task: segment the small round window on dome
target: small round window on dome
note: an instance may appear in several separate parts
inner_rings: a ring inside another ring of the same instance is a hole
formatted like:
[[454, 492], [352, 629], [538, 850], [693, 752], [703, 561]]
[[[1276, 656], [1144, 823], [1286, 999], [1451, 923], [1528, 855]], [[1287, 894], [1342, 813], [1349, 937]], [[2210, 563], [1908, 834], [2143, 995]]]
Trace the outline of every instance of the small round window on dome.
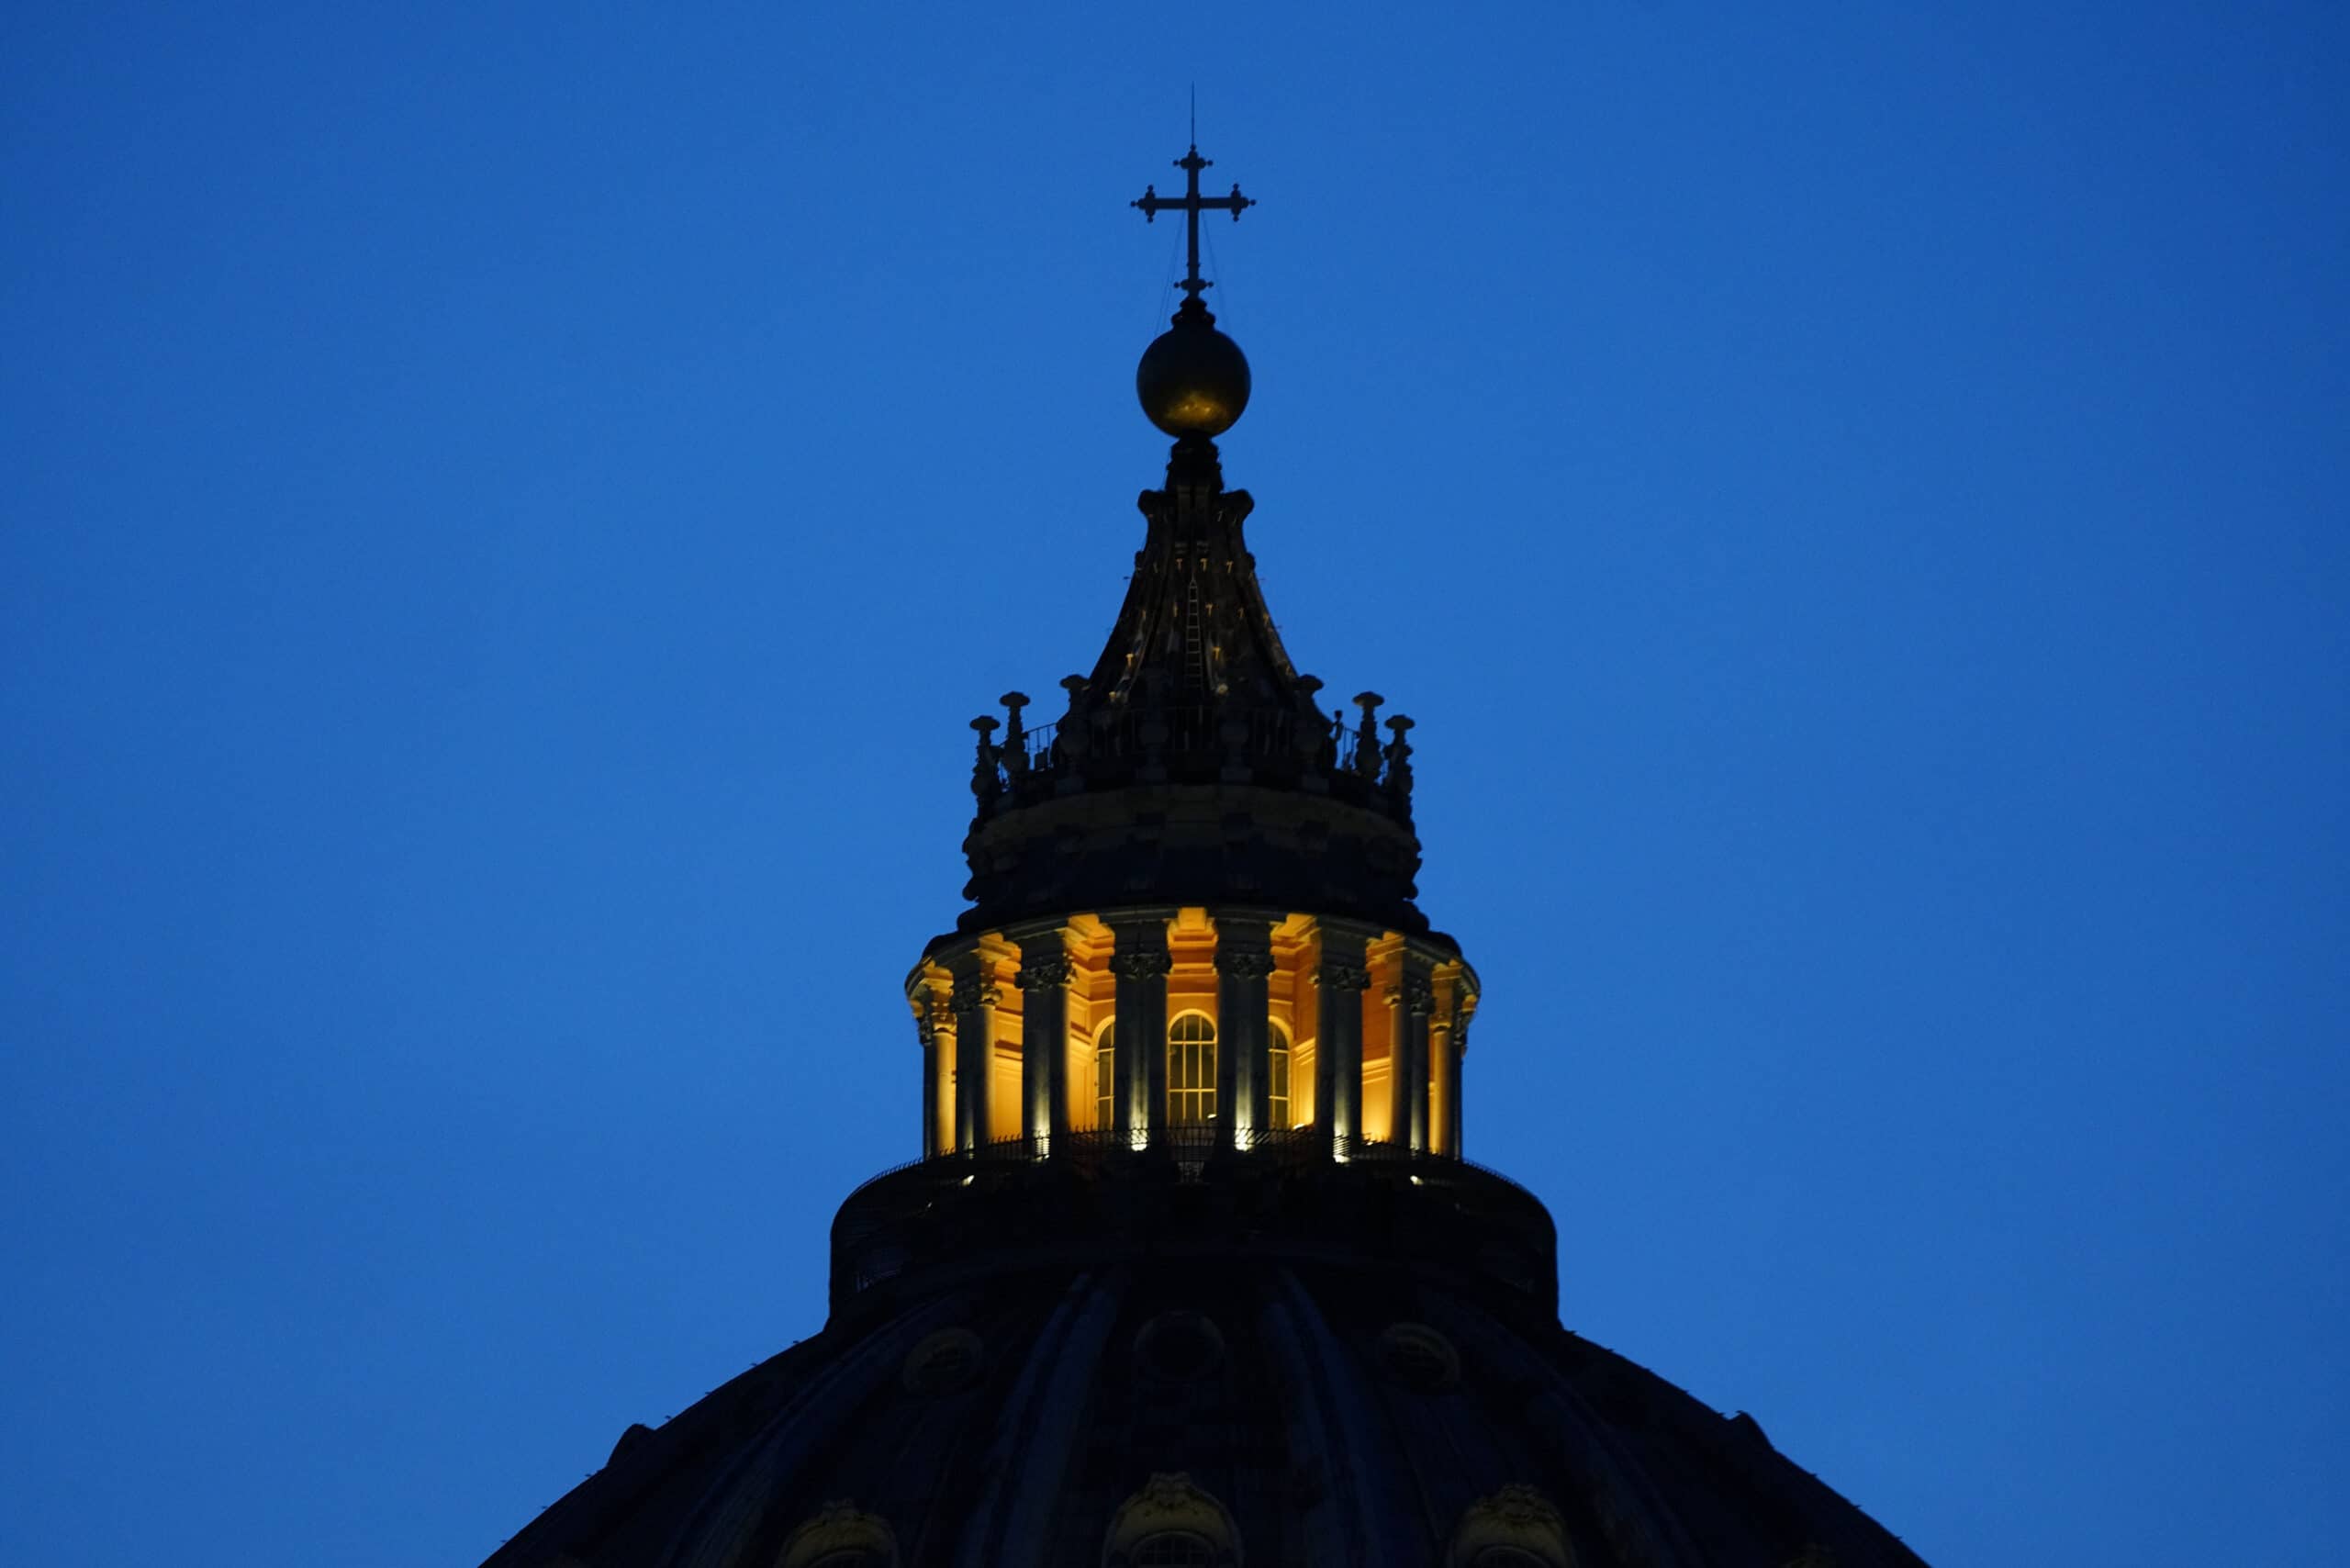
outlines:
[[966, 1387], [977, 1380], [983, 1363], [982, 1345], [977, 1335], [966, 1328], [946, 1328], [925, 1337], [908, 1352], [901, 1369], [901, 1384], [910, 1393], [930, 1395], [951, 1394]]
[[1199, 1313], [1181, 1310], [1162, 1313], [1147, 1321], [1137, 1334], [1134, 1348], [1138, 1366], [1147, 1375], [1171, 1382], [1190, 1381], [1209, 1375], [1222, 1364], [1225, 1355], [1225, 1340], [1214, 1322]]
[[1460, 1356], [1450, 1341], [1440, 1332], [1421, 1323], [1399, 1322], [1391, 1325], [1380, 1335], [1379, 1361], [1385, 1372], [1399, 1384], [1421, 1393], [1444, 1393], [1459, 1386], [1460, 1372]]

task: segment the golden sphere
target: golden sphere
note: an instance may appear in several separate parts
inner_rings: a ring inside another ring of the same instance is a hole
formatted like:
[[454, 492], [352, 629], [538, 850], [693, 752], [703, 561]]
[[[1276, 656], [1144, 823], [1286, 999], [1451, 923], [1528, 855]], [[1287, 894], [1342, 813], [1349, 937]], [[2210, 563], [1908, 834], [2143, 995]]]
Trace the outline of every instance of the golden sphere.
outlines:
[[1136, 373], [1137, 394], [1145, 413], [1160, 431], [1176, 437], [1213, 437], [1233, 426], [1246, 407], [1250, 393], [1250, 375], [1246, 358], [1234, 342], [1213, 326], [1214, 317], [1192, 297], [1174, 318], [1174, 325], [1152, 342], [1142, 356]]

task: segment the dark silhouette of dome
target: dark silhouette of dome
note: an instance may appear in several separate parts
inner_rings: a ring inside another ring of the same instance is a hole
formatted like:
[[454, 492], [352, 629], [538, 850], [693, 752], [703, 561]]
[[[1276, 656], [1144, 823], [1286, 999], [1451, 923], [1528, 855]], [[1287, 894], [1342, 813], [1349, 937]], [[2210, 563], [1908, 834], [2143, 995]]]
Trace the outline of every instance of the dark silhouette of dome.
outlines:
[[1172, 318], [1172, 325], [1146, 349], [1136, 370], [1137, 395], [1146, 414], [1160, 431], [1176, 437], [1213, 438], [1229, 429], [1246, 409], [1251, 387], [1249, 366], [1238, 345], [1214, 326], [1214, 318], [1193, 295]]
[[1774, 1450], [1753, 1419], [1723, 1415], [1558, 1324], [1553, 1230], [1532, 1195], [1465, 1162], [1360, 1145], [1343, 1164], [1318, 1160], [1309, 1141], [1220, 1155], [1207, 1137], [1147, 1154], [1088, 1141], [1081, 1158], [1035, 1159], [1032, 1148], [920, 1164], [869, 1182], [845, 1204], [834, 1226], [834, 1316], [822, 1334], [734, 1379], [654, 1433], [634, 1428], [605, 1470], [548, 1512], [492, 1562], [688, 1565], [845, 1562], [868, 1564], [963, 1563], [1539, 1564], [1539, 1568], [1919, 1567], [1916, 1558], [1865, 1515]]

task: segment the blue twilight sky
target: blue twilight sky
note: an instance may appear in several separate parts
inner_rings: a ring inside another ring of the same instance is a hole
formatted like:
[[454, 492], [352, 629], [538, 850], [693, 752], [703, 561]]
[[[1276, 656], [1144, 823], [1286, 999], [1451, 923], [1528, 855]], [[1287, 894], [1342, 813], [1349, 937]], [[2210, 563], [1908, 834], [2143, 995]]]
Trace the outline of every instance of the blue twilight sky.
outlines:
[[1940, 1565], [2328, 1562], [2350, 1482], [2350, 11], [2335, 4], [1730, 4], [1661, 0], [1507, 6], [71, 6], [24, 0], [0, 16], [0, 1562], [402, 1565], [475, 1562], [648, 1422], [822, 1325], [825, 1224], [842, 1194], [917, 1148], [917, 1062], [900, 980], [958, 907], [971, 714], [1091, 664], [1112, 617], [1165, 447], [1132, 405], [1132, 363], [1168, 309], [1178, 230], [1125, 207], [1181, 153], [1192, 81], [1206, 153], [1263, 205], [1211, 229], [1223, 317], [1254, 362], [1258, 401], [1224, 445], [1273, 604], [1300, 666], [1416, 716], [1426, 910], [1467, 946], [1488, 988], [1470, 1067], [1470, 1151], [1540, 1193], [1560, 1221], [1564, 1320], [1768, 1432]]

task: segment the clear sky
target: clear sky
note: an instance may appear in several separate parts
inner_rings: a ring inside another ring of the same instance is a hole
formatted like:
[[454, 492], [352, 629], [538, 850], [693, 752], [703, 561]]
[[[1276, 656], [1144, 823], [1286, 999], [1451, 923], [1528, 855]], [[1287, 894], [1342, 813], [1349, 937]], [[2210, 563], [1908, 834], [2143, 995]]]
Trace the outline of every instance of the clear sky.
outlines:
[[1133, 405], [1132, 363], [1169, 308], [1176, 229], [1126, 208], [1181, 154], [1192, 82], [1203, 151], [1262, 205], [1211, 228], [1216, 307], [1254, 363], [1258, 400], [1224, 444], [1274, 609], [1301, 666], [1416, 716], [1425, 910], [1466, 945], [1487, 985], [1470, 1066], [1469, 1152], [1534, 1188], [1560, 1222], [1564, 1320], [1767, 1432], [1940, 1565], [2330, 1562], [2350, 1480], [2350, 11], [2335, 4], [1724, 4], [1705, 0], [1449, 6], [129, 6], [21, 2], [0, 16], [0, 1561], [28, 1565], [468, 1563], [601, 1462], [613, 1439], [821, 1327], [829, 1214], [862, 1178], [918, 1151], [918, 1062], [901, 979], [960, 906], [970, 716], [1091, 664], [1116, 605], [1165, 446]]

